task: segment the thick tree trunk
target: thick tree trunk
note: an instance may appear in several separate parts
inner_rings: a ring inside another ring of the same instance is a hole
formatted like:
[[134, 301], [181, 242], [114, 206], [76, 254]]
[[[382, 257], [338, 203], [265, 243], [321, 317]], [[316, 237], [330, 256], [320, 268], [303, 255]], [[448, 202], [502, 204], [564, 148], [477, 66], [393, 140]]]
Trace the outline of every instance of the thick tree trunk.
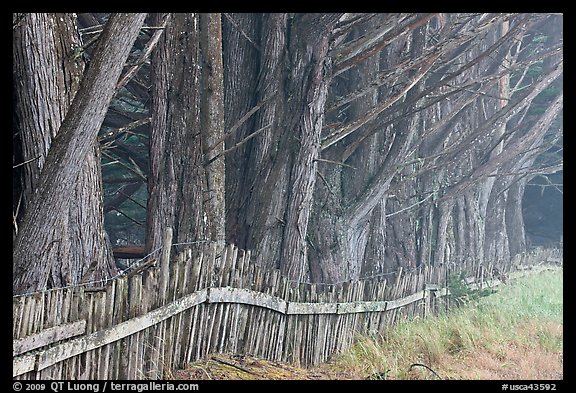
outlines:
[[[223, 48], [225, 108], [225, 129], [227, 133], [226, 144], [226, 149], [231, 149], [246, 138], [251, 131], [259, 129], [254, 126], [258, 112], [254, 113], [241, 124], [239, 123], [253, 108], [262, 97], [256, 97], [257, 90], [256, 86], [259, 68], [260, 33], [259, 29], [260, 19], [259, 15], [247, 14], [224, 14], [223, 23]], [[248, 167], [244, 164], [249, 154], [250, 148], [254, 142], [250, 140], [231, 151], [226, 157], [226, 234], [228, 242], [245, 248], [248, 229], [243, 228], [241, 214], [246, 204], [246, 199], [249, 194]], [[234, 127], [238, 127], [236, 131], [232, 131]]]
[[31, 161], [22, 167], [23, 209], [29, 204], [33, 194], [38, 185], [41, 172], [51, 145], [77, 91], [84, 69], [84, 64], [81, 58], [74, 58], [73, 49], [82, 45], [77, 30], [74, 18], [66, 14], [31, 13], [19, 15], [22, 19], [18, 28], [14, 30], [13, 57], [16, 124], [21, 142], [22, 161]]
[[204, 202], [206, 218], [210, 240], [223, 242], [225, 238], [225, 159], [222, 154], [225, 146], [223, 142], [224, 132], [224, 87], [223, 82], [224, 76], [223, 69], [221, 13], [210, 13], [208, 14], [200, 14], [200, 41], [203, 67], [200, 90], [202, 94], [201, 113], [201, 131], [206, 177], [206, 188], [204, 196]]
[[[151, 97], [150, 158], [150, 173], [148, 183], [147, 252], [151, 252], [162, 245], [162, 235], [165, 228], [172, 227], [174, 242], [182, 242], [208, 239], [208, 231], [204, 223], [203, 192], [206, 188], [200, 122], [201, 91], [198, 87], [201, 76], [198, 15], [190, 14], [171, 14], [164, 32], [153, 54], [151, 62]], [[162, 19], [162, 15], [154, 15], [154, 19], [158, 21]]]
[[302, 279], [308, 272], [307, 247], [307, 232], [316, 174], [316, 159], [318, 155], [329, 74], [329, 65], [325, 63], [327, 56], [329, 32], [340, 16], [334, 15], [297, 14], [288, 21], [287, 14], [273, 14], [263, 16], [262, 37], [260, 41], [261, 67], [257, 88], [259, 101], [276, 94], [275, 99], [264, 105], [256, 116], [254, 128], [271, 127], [252, 142], [246, 181], [246, 208], [241, 221], [247, 231], [246, 246], [253, 250], [258, 262], [268, 266], [280, 267], [285, 274], [294, 279]]
[[[97, 194], [100, 188], [99, 177], [93, 168], [83, 172], [87, 161], [99, 159], [95, 153], [96, 138], [115, 90], [115, 86], [121, 73], [124, 63], [144, 21], [145, 14], [116, 14], [111, 16], [101, 36], [89, 69], [85, 74], [77, 93], [62, 122], [50, 148], [40, 175], [37, 187], [28, 206], [14, 246], [14, 269], [13, 273], [14, 293], [46, 289], [51, 284], [75, 284], [79, 282], [105, 278], [114, 270], [112, 254], [101, 225], [103, 215], [101, 196], [95, 196], [100, 202], [89, 199], [93, 205], [75, 205], [74, 200], [87, 201], [87, 195]], [[79, 227], [99, 223], [93, 236], [82, 236], [76, 239], [67, 239], [70, 233], [66, 227], [62, 228], [62, 217], [69, 214], [73, 217], [95, 217], [74, 222]], [[71, 265], [68, 255], [77, 255], [82, 249], [91, 251], [93, 259], [84, 259], [80, 266]], [[83, 188], [74, 192], [69, 189], [75, 186], [80, 176], [95, 189]], [[69, 51], [62, 51], [63, 55], [70, 55]], [[68, 242], [69, 246], [58, 249]], [[70, 272], [70, 267], [76, 271]]]
[[[266, 14], [262, 16], [259, 57], [259, 69], [255, 94], [259, 102], [271, 97], [254, 116], [253, 130], [266, 129], [249, 142], [249, 152], [245, 158], [245, 169], [242, 190], [238, 195], [240, 199], [238, 215], [238, 222], [242, 232], [240, 245], [253, 251], [256, 263], [268, 267], [279, 267], [280, 245], [282, 237], [286, 204], [286, 194], [289, 186], [286, 167], [279, 164], [287, 159], [287, 151], [280, 149], [280, 139], [285, 130], [283, 111], [286, 104], [287, 81], [285, 75], [287, 65], [285, 57], [286, 50], [287, 14]], [[247, 50], [246, 55], [251, 54]]]
[[492, 187], [490, 197], [488, 201], [486, 210], [485, 233], [485, 249], [484, 256], [487, 261], [497, 261], [504, 260], [510, 256], [509, 251], [508, 239], [505, 218], [505, 212], [507, 205], [507, 190], [508, 182], [502, 178], [497, 178]]
[[526, 251], [526, 239], [522, 209], [522, 200], [525, 188], [525, 182], [516, 182], [511, 185], [508, 191], [508, 196], [505, 216], [506, 228], [510, 255], [516, 255]]
[[317, 171], [317, 160], [320, 150], [320, 137], [323, 126], [324, 110], [331, 70], [327, 60], [329, 32], [338, 19], [333, 16], [325, 20], [314, 15], [306, 15], [293, 21], [292, 32], [299, 30], [300, 34], [291, 36], [289, 49], [291, 68], [289, 78], [291, 82], [288, 86], [291, 97], [289, 97], [285, 123], [288, 131], [292, 134], [287, 141], [291, 145], [286, 148], [295, 153], [292, 158], [288, 196], [280, 266], [283, 273], [294, 280], [301, 280], [308, 276], [308, 226], [312, 205], [312, 200]]
[[[221, 154], [224, 147], [222, 143], [224, 119], [223, 73], [221, 51], [220, 15], [206, 14], [172, 14], [152, 59], [152, 89], [149, 192], [147, 226], [147, 251], [151, 252], [161, 246], [163, 230], [168, 227], [172, 227], [174, 243], [182, 243], [207, 240], [224, 241], [225, 204], [224, 197], [224, 158]], [[154, 15], [159, 21], [162, 15]]]

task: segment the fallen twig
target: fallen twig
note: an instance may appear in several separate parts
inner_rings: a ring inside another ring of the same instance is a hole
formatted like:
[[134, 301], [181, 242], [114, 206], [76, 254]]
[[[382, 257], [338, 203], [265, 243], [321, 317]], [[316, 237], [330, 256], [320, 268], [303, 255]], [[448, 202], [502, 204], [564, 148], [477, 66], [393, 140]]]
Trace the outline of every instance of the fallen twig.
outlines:
[[424, 364], [418, 363], [414, 363], [410, 366], [409, 371], [411, 371], [413, 367], [418, 366], [423, 367], [427, 369], [435, 375], [438, 379], [442, 379], [439, 374], [436, 373], [433, 369], [428, 366]]

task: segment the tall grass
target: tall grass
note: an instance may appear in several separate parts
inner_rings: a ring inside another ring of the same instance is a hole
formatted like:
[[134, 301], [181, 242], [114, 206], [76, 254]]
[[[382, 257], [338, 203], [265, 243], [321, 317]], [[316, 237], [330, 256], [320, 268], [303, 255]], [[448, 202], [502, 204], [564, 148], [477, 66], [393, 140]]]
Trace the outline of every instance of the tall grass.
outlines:
[[526, 345], [541, 346], [542, 350], [555, 351], [562, 350], [562, 338], [552, 333], [546, 326], [551, 323], [558, 325], [563, 323], [563, 283], [561, 271], [549, 271], [514, 280], [512, 284], [501, 286], [497, 293], [470, 302], [445, 314], [422, 319], [401, 321], [391, 327], [383, 335], [359, 336], [354, 346], [336, 358], [332, 367], [354, 373], [362, 378], [368, 377], [384, 379], [405, 379], [414, 377], [414, 369], [418, 369], [421, 377], [433, 379], [439, 376], [432, 371], [435, 366], [441, 366], [442, 360], [447, 356], [457, 356], [481, 349], [497, 354], [503, 352], [508, 345]]

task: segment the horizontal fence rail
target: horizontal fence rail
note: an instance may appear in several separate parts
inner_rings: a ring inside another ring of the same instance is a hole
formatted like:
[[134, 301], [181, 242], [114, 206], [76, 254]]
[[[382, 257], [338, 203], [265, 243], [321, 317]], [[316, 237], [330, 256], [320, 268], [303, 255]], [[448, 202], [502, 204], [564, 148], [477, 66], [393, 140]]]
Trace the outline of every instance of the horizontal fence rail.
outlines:
[[294, 283], [281, 276], [278, 271], [265, 271], [250, 262], [250, 253], [236, 248], [213, 243], [197, 245], [180, 253], [170, 261], [170, 236], [165, 236], [166, 245], [158, 267], [145, 262], [147, 269], [115, 278], [99, 289], [78, 286], [13, 297], [13, 378], [18, 379], [155, 379], [167, 377], [171, 371], [213, 353], [251, 354], [276, 361], [286, 361], [307, 366], [325, 361], [332, 355], [350, 346], [357, 334], [384, 332], [388, 326], [399, 319], [434, 314], [449, 307], [448, 276], [466, 273], [466, 282], [471, 289], [489, 288], [532, 271], [549, 269], [562, 264], [562, 250], [538, 250], [520, 255], [497, 265], [456, 265], [452, 268], [424, 266], [409, 272], [399, 271], [392, 275], [335, 284]]

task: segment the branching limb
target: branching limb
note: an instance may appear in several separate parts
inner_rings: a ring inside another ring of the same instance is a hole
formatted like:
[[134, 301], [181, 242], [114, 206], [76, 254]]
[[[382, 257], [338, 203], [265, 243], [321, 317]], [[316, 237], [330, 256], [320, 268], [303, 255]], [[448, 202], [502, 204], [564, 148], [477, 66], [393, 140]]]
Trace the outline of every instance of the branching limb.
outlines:
[[[265, 104], [275, 97], [278, 90], [274, 90], [270, 95], [263, 99], [250, 110], [241, 118], [219, 139], [212, 145], [207, 149], [208, 153], [215, 149], [229, 137], [232, 135], [256, 112]], [[261, 129], [246, 137], [243, 141], [239, 142], [239, 145], [244, 143], [248, 139], [254, 136], [254, 133], [264, 131]], [[209, 162], [211, 162], [217, 157], [215, 157]], [[220, 153], [224, 155], [224, 152]]]
[[205, 166], [209, 165], [216, 160], [224, 155], [233, 151], [240, 147], [246, 143], [251, 139], [258, 135], [264, 131], [272, 127], [272, 123], [267, 125], [254, 132], [232, 147], [221, 152], [217, 155], [210, 159], [205, 165]]
[[388, 214], [385, 215], [386, 218], [396, 215], [410, 209], [423, 203], [428, 199], [434, 195], [435, 191], [431, 192], [430, 192], [428, 196], [421, 200], [407, 207], [401, 209], [395, 212]]
[[116, 93], [129, 82], [136, 74], [145, 62], [150, 55], [152, 51], [156, 46], [170, 18], [170, 14], [166, 13], [163, 17], [161, 25], [157, 27], [157, 29], [152, 36], [143, 49], [141, 54], [139, 58], [136, 62], [124, 75], [120, 80], [116, 86]]

